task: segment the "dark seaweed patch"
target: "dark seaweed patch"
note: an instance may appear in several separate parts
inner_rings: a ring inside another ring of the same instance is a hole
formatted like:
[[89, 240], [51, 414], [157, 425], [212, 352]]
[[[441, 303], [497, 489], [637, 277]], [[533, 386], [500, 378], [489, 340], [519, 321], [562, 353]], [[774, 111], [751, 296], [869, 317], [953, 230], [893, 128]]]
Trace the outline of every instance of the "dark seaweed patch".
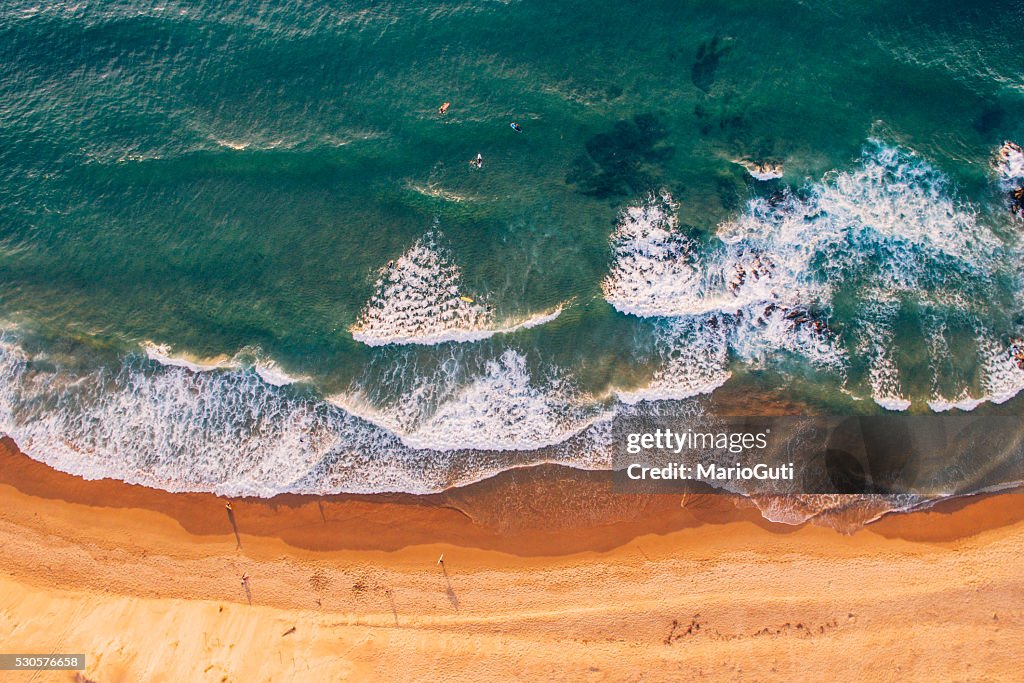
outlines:
[[727, 46], [722, 46], [720, 38], [716, 35], [711, 40], [701, 43], [697, 50], [695, 59], [691, 72], [692, 81], [696, 87], [706, 93], [710, 91], [710, 87], [714, 84], [716, 72], [721, 58], [727, 54], [731, 48]]
[[610, 132], [596, 134], [587, 140], [584, 153], [579, 156], [566, 176], [566, 183], [577, 186], [583, 194], [601, 198], [635, 195], [654, 188], [663, 173], [661, 167], [672, 155], [675, 150], [664, 142], [667, 132], [662, 123], [652, 114], [642, 114], [631, 119], [616, 122]]
[[731, 212], [737, 211], [741, 207], [742, 198], [740, 194], [740, 190], [734, 178], [726, 176], [718, 176], [716, 179], [716, 189], [720, 204], [726, 211]]
[[998, 102], [992, 102], [987, 104], [982, 110], [973, 122], [974, 129], [981, 135], [988, 135], [996, 129], [1002, 126], [1006, 118], [1006, 111]]

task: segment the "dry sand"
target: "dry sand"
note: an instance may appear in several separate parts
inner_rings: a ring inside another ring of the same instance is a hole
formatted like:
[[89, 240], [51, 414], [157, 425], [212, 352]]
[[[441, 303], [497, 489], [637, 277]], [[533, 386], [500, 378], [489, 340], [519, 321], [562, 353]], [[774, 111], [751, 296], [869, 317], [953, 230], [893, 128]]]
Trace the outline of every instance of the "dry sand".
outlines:
[[756, 512], [722, 496], [619, 498], [608, 493], [601, 477], [555, 468], [514, 472], [484, 484], [439, 496], [301, 497], [232, 501], [232, 517], [215, 495], [165, 493], [108, 481], [86, 482], [30, 461], [5, 439], [0, 453], [0, 652], [86, 653], [85, 672], [0, 673], [3, 681], [371, 681], [592, 680], [596, 681], [761, 680], [1020, 680], [1019, 657], [1024, 630], [1024, 497], [1006, 494], [948, 503], [926, 512], [890, 516], [849, 536], [816, 526], [791, 527], [766, 523]]

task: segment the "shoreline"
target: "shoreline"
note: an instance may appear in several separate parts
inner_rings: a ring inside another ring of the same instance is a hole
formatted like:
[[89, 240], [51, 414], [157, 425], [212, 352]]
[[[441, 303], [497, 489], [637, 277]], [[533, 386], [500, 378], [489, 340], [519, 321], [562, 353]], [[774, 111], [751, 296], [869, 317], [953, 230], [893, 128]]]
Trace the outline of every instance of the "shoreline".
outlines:
[[[308, 671], [319, 679], [389, 680], [400, 670], [408, 681], [568, 676], [572, 680], [667, 680], [685, 670], [712, 678], [893, 677], [893, 664], [916, 677], [1012, 679], [1014, 645], [1024, 633], [1024, 580], [1015, 567], [1024, 538], [1024, 499], [1010, 492], [940, 502], [929, 510], [889, 515], [849, 535], [811, 524], [788, 526], [765, 521], [757, 510], [722, 495], [646, 496], [642, 502], [593, 498], [597, 485], [584, 473], [554, 466], [538, 471], [515, 471], [472, 487], [430, 496], [296, 496], [233, 500], [230, 519], [222, 498], [209, 494], [173, 494], [109, 480], [86, 481], [31, 460], [6, 439], [0, 442], [0, 535], [6, 547], [0, 563], [0, 627], [10, 634], [4, 651], [85, 652], [89, 660], [82, 680], [192, 680], [279, 680]], [[67, 672], [50, 672], [34, 680], [75, 681]]]

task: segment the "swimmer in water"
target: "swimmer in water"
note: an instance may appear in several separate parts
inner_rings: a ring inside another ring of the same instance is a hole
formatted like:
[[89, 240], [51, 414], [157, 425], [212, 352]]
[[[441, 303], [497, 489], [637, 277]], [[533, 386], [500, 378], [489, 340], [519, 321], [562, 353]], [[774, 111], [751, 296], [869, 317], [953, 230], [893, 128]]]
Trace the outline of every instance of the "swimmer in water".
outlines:
[[438, 115], [444, 116], [447, 112], [450, 106], [450, 102], [444, 102], [438, 109]]
[[483, 167], [483, 159], [482, 154], [478, 153], [475, 159], [471, 159], [469, 162], [470, 165], [474, 166], [479, 169]]

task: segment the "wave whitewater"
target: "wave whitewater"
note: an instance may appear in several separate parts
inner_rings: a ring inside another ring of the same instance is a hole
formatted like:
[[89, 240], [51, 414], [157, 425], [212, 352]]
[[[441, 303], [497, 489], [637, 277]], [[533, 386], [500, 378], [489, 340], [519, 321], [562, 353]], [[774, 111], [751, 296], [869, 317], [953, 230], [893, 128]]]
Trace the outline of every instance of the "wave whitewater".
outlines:
[[166, 366], [186, 368], [194, 372], [206, 372], [218, 370], [236, 370], [251, 367], [265, 383], [275, 386], [283, 386], [305, 381], [306, 378], [291, 375], [282, 369], [276, 361], [266, 358], [258, 348], [246, 347], [230, 357], [224, 354], [211, 358], [197, 358], [188, 354], [175, 354], [168, 345], [145, 341], [142, 345], [147, 358]]
[[432, 232], [425, 235], [400, 257], [390, 262], [379, 271], [374, 293], [350, 331], [354, 339], [369, 346], [418, 344], [433, 345], [449, 342], [471, 342], [538, 326], [556, 319], [561, 314], [562, 306], [529, 316], [502, 320], [496, 319], [493, 306], [482, 302], [464, 290], [461, 268], [455, 264], [449, 250], [441, 245], [441, 235]]
[[[898, 321], [907, 309], [927, 309], [931, 321], [918, 332], [932, 352], [933, 373], [949, 355], [949, 344], [934, 337], [954, 321], [970, 320], [977, 353], [977, 378], [934, 377], [932, 395], [921, 399], [935, 409], [969, 409], [987, 401], [1004, 402], [1024, 388], [1024, 376], [1005, 333], [1000, 336], [979, 322], [992, 316], [999, 291], [998, 274], [1007, 271], [1011, 252], [970, 206], [956, 200], [946, 177], [911, 152], [872, 140], [855, 170], [834, 173], [798, 192], [782, 191], [751, 201], [743, 215], [721, 226], [710, 243], [704, 244], [679, 226], [678, 207], [668, 194], [626, 209], [612, 238], [615, 260], [603, 286], [606, 300], [619, 311], [643, 318], [687, 321], [689, 347], [718, 349], [688, 362], [670, 358], [657, 372], [649, 396], [658, 400], [665, 385], [700, 386], [707, 372], [704, 358], [714, 357], [719, 366], [726, 351], [738, 361], [764, 363], [780, 351], [832, 372], [855, 394], [861, 381], [874, 401], [889, 410], [906, 410], [911, 404], [896, 357], [899, 344], [908, 343]], [[838, 305], [854, 310], [852, 320], [835, 320]], [[629, 400], [639, 400], [643, 394], [632, 392]], [[703, 382], [708, 391], [716, 387], [714, 382]]]
[[[0, 346], [0, 426], [30, 455], [56, 468], [87, 478], [109, 477], [173, 491], [199, 490], [225, 494], [432, 492], [477, 481], [513, 467], [552, 462], [588, 469], [608, 469], [611, 462], [611, 425], [616, 416], [702, 410], [698, 397], [712, 392], [731, 378], [734, 363], [765, 365], [787, 356], [828, 374], [851, 394], [861, 390], [888, 410], [903, 410], [919, 399], [933, 410], [971, 410], [986, 401], [1004, 402], [1024, 388], [1024, 374], [1006, 337], [991, 321], [991, 299], [1012, 252], [968, 205], [956, 201], [946, 178], [911, 152], [872, 142], [854, 170], [834, 173], [807, 188], [751, 200], [745, 211], [705, 241], [679, 224], [680, 207], [666, 194], [625, 209], [611, 239], [615, 259], [602, 286], [607, 302], [651, 327], [652, 341], [649, 377], [642, 386], [615, 390], [613, 399], [579, 390], [570, 373], [533, 362], [518, 348], [482, 352], [483, 361], [472, 371], [453, 361], [428, 371], [422, 367], [398, 368], [400, 390], [389, 395], [366, 383], [325, 399], [304, 379], [292, 377], [252, 348], [216, 358], [194, 358], [149, 341], [117, 367], [83, 370], [41, 353], [30, 353], [10, 334]], [[474, 339], [553, 320], [560, 308], [503, 329], [489, 308], [464, 292], [461, 271], [432, 232], [380, 273], [375, 293], [352, 332], [366, 344], [400, 348]], [[919, 312], [916, 330], [924, 344], [932, 379], [928, 396], [910, 395], [898, 352], [907, 334], [898, 321], [910, 301]], [[759, 501], [766, 516], [794, 524], [849, 503], [807, 498], [797, 506]], [[967, 337], [978, 362], [972, 375], [952, 362], [952, 350]], [[920, 505], [917, 499], [872, 503], [882, 511]], [[838, 307], [853, 312], [852, 321], [838, 321]]]

